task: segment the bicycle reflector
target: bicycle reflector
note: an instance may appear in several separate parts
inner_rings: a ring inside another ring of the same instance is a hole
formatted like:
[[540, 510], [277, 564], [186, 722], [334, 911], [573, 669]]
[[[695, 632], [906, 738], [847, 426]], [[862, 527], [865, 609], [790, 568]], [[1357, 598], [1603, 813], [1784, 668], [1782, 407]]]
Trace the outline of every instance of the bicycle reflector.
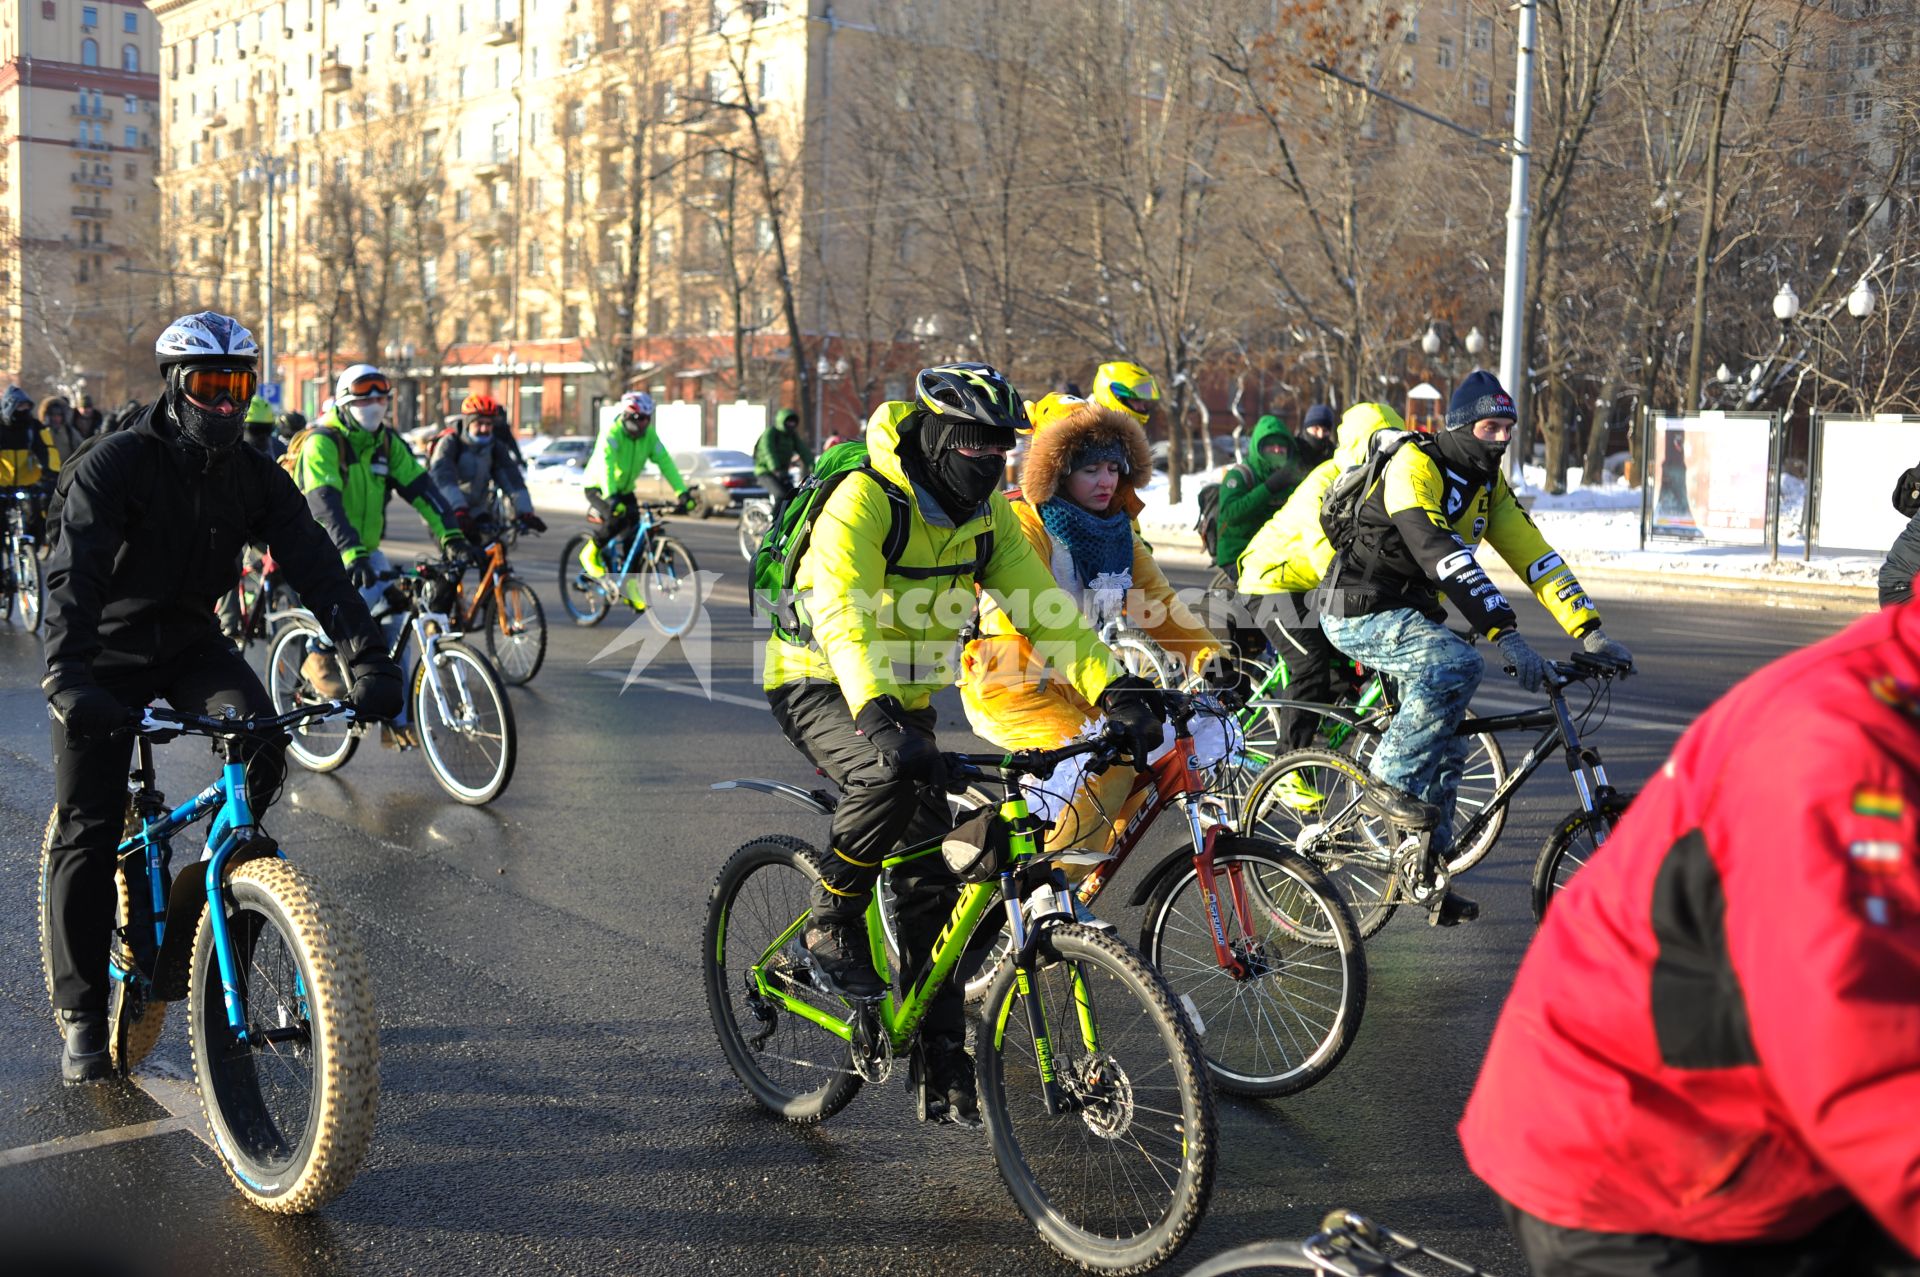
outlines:
[[223, 396], [236, 406], [243, 406], [251, 402], [257, 387], [257, 373], [251, 370], [206, 368], [202, 367], [186, 369], [183, 379], [184, 390], [189, 398], [206, 407], [214, 407]]

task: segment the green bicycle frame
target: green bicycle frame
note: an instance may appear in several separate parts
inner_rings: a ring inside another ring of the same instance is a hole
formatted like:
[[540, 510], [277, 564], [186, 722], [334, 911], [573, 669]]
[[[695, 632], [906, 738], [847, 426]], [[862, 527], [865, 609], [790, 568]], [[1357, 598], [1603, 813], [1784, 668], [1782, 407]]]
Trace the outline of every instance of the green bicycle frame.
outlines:
[[[1006, 826], [1010, 841], [1009, 867], [994, 881], [967, 884], [936, 941], [928, 970], [897, 1001], [890, 986], [877, 1002], [876, 1015], [896, 1055], [908, 1047], [934, 996], [947, 982], [992, 905], [997, 887], [1004, 897], [1018, 961], [1015, 974], [1017, 993], [1026, 1006], [1049, 1111], [1058, 1113], [1068, 1107], [1057, 1088], [1044, 1010], [1032, 995], [1028, 971], [1031, 961], [1025, 918], [1014, 887], [1015, 873], [1022, 862], [1037, 854], [1044, 825], [1033, 818], [1025, 798], [1016, 785], [998, 808], [998, 821]], [[792, 1013], [851, 1043], [855, 1037], [854, 1020], [822, 1009], [769, 980], [765, 969], [779, 951], [801, 934], [809, 915], [803, 912], [766, 947], [752, 968], [751, 978], [759, 993]], [[1083, 1044], [1088, 1051], [1098, 1049], [1091, 997], [1077, 970], [1072, 976], [1075, 1003]], [[866, 920], [875, 970], [886, 970], [888, 962], [877, 891], [868, 906]], [[893, 868], [941, 850], [938, 842], [885, 858], [882, 867]], [[1002, 1006], [995, 1034], [996, 1047], [1002, 1042], [1013, 998]]]
[[[1240, 712], [1240, 725], [1243, 733], [1250, 733], [1266, 708], [1254, 703], [1269, 697], [1272, 692], [1286, 690], [1290, 683], [1290, 674], [1284, 656], [1276, 651], [1274, 661], [1266, 676], [1254, 689]], [[1384, 681], [1376, 674], [1370, 677], [1352, 708], [1359, 711], [1370, 711], [1381, 704], [1385, 696]], [[1342, 721], [1331, 716], [1324, 716], [1322, 721], [1331, 748], [1338, 750], [1357, 725], [1353, 722]], [[1261, 755], [1257, 761], [1270, 762], [1274, 759]]]

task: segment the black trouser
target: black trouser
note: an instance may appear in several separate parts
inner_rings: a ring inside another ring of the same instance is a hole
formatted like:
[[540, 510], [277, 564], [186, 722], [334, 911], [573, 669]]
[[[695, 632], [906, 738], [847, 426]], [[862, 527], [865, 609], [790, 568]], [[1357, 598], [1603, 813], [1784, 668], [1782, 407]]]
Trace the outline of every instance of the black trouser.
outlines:
[[638, 513], [630, 501], [621, 506], [621, 512], [617, 514], [595, 510], [596, 517], [589, 520], [589, 534], [595, 542], [602, 560], [609, 572], [618, 572], [622, 564], [613, 560], [611, 553], [612, 542], [631, 532], [638, 524]]
[[772, 526], [778, 526], [788, 505], [796, 494], [795, 488], [786, 475], [769, 472], [758, 472], [755, 479], [767, 492], [773, 503]]
[[1782, 1242], [1752, 1243], [1702, 1243], [1658, 1235], [1605, 1233], [1559, 1227], [1502, 1202], [1509, 1224], [1535, 1277], [1860, 1277], [1912, 1277], [1920, 1268], [1859, 1206], [1843, 1210], [1801, 1238]]
[[[127, 805], [127, 781], [133, 742], [129, 734], [74, 742], [56, 721], [51, 730], [57, 818], [49, 862], [49, 916], [51, 924], [54, 1005], [70, 1009], [105, 1009], [108, 990], [107, 958], [115, 911], [114, 865]], [[271, 702], [257, 675], [224, 638], [212, 634], [167, 662], [136, 667], [114, 664], [111, 655], [96, 662], [95, 678], [132, 710], [163, 698], [174, 708], [189, 712], [216, 713], [229, 704], [243, 714], [272, 713]], [[285, 779], [284, 741], [277, 745], [256, 749], [248, 760], [249, 791], [256, 819]]]
[[[925, 845], [952, 830], [954, 823], [944, 796], [900, 779], [884, 768], [869, 739], [858, 733], [840, 687], [827, 683], [793, 683], [767, 692], [775, 716], [787, 738], [843, 791], [832, 821], [832, 840], [812, 902], [813, 920], [830, 925], [861, 923], [883, 858], [901, 848]], [[930, 960], [935, 941], [959, 898], [962, 884], [937, 853], [910, 861], [891, 871], [903, 971], [909, 982]], [[955, 978], [932, 1000], [924, 1025], [929, 1034], [958, 1034], [964, 1030], [962, 984]], [[992, 918], [972, 938], [961, 970], [973, 969], [999, 932]], [[908, 729], [930, 741], [934, 738], [935, 710], [906, 711]]]
[[[1335, 703], [1336, 689], [1335, 669], [1346, 658], [1332, 645], [1319, 625], [1319, 614], [1308, 605], [1308, 595], [1291, 593], [1256, 597], [1253, 601], [1262, 608], [1264, 632], [1289, 672], [1286, 689], [1276, 694], [1285, 699], [1325, 704]], [[1290, 708], [1278, 711], [1278, 730], [1287, 750], [1312, 747], [1322, 717], [1312, 711]]]

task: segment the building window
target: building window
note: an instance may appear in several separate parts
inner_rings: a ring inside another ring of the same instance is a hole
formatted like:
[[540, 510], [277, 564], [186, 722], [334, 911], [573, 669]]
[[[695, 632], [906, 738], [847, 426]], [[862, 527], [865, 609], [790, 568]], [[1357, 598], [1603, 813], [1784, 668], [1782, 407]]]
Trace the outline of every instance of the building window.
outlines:
[[139, 73], [140, 69], [140, 54], [137, 46], [129, 44], [123, 46], [121, 66], [124, 71]]
[[98, 42], [91, 38], [85, 38], [81, 44], [81, 62], [83, 66], [94, 67], [99, 66], [99, 49]]
[[488, 257], [490, 274], [495, 277], [503, 277], [507, 272], [507, 248], [505, 244], [497, 243], [489, 249]]
[[1475, 19], [1472, 35], [1472, 47], [1474, 51], [1483, 52], [1490, 51], [1492, 47], [1493, 21], [1490, 17], [1480, 17]]
[[467, 345], [470, 340], [470, 321], [464, 318], [455, 321], [453, 342], [458, 345]]
[[56, 16], [56, 6], [53, 0], [43, 0], [41, 7], [42, 17], [47, 20], [53, 20]]
[[1445, 70], [1452, 70], [1455, 65], [1455, 53], [1454, 42], [1451, 37], [1440, 37], [1436, 43], [1436, 63], [1439, 68]]
[[1871, 121], [1873, 113], [1872, 98], [1866, 93], [1862, 92], [1854, 94], [1852, 102], [1852, 119], [1857, 124], [1865, 124]]
[[758, 64], [756, 75], [756, 98], [763, 101], [770, 96], [772, 81], [772, 68], [770, 62], [764, 60]]
[[93, 29], [99, 25], [97, 6], [88, 5], [82, 7], [82, 21], [83, 29]]
[[438, 268], [438, 261], [429, 257], [421, 263], [421, 273], [422, 291], [426, 297], [431, 298], [437, 296]]
[[543, 314], [535, 312], [528, 315], [526, 323], [526, 339], [531, 340], [541, 340], [544, 336]]
[[540, 274], [545, 272], [544, 247], [541, 241], [537, 239], [529, 241], [527, 257], [527, 268], [530, 274]]
[[653, 234], [653, 257], [656, 265], [663, 266], [671, 263], [673, 256], [673, 232], [671, 227], [658, 227]]
[[123, 32], [129, 34], [138, 34], [138, 15], [132, 12], [128, 12], [123, 15]]
[[471, 266], [472, 254], [470, 250], [461, 249], [456, 252], [455, 261], [455, 277], [458, 282], [468, 282], [471, 277]]
[[679, 38], [681, 23], [681, 13], [677, 10], [666, 10], [660, 16], [659, 28], [661, 45], [671, 43]]
[[455, 202], [455, 220], [461, 222], [469, 220], [471, 213], [471, 206], [472, 192], [468, 189], [461, 189], [456, 193]]
[[1473, 78], [1472, 87], [1472, 101], [1474, 105], [1484, 107], [1490, 105], [1490, 81], [1484, 76], [1477, 75]]
[[137, 148], [139, 136], [137, 127], [128, 126], [123, 129], [124, 146], [129, 149]]

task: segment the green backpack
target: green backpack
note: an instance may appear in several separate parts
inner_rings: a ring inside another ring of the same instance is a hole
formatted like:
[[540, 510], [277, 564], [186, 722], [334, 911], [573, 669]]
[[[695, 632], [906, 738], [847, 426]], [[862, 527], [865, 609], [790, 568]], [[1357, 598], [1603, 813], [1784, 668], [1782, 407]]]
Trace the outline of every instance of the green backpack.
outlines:
[[977, 582], [991, 556], [994, 538], [991, 529], [976, 539], [975, 562], [957, 567], [908, 569], [900, 566], [911, 531], [911, 496], [869, 464], [869, 450], [866, 442], [854, 439], [823, 451], [810, 475], [787, 506], [780, 521], [769, 527], [752, 557], [750, 607], [768, 615], [774, 634], [789, 645], [806, 646], [812, 642], [812, 628], [801, 609], [793, 586], [810, 543], [813, 526], [834, 490], [851, 475], [863, 474], [876, 484], [888, 500], [890, 523], [882, 548], [888, 573], [924, 579], [972, 574]]

